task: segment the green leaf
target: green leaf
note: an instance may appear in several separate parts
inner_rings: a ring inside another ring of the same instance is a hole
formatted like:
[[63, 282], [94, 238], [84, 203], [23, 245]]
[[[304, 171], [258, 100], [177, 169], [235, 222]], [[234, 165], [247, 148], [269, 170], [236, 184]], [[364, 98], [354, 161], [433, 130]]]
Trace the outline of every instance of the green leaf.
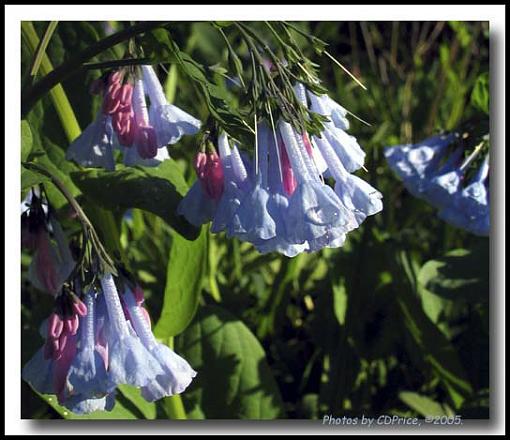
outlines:
[[473, 250], [457, 249], [449, 252], [443, 257], [433, 260], [427, 262], [421, 269], [418, 276], [418, 282], [419, 286], [439, 296], [453, 300], [459, 300], [474, 303], [486, 301], [487, 297], [486, 292], [488, 288], [489, 264], [488, 246], [482, 246]]
[[41, 183], [49, 182], [49, 179], [45, 176], [35, 171], [26, 169], [22, 165], [21, 176], [21, 190], [24, 191], [28, 189]]
[[449, 415], [442, 406], [442, 405], [427, 397], [416, 393], [407, 391], [399, 392], [399, 398], [407, 405], [421, 415], [425, 417], [432, 416], [447, 416]]
[[181, 171], [175, 161], [169, 159], [156, 168], [135, 167], [123, 168], [116, 171], [89, 170], [70, 173], [74, 182], [87, 197], [108, 209], [122, 209], [137, 208], [154, 213], [163, 219], [180, 234], [189, 239], [195, 239], [199, 233], [199, 229], [190, 224], [182, 217], [177, 214], [177, 207], [188, 188]]
[[256, 338], [244, 324], [228, 312], [216, 306], [200, 307], [193, 323], [177, 338], [176, 351], [186, 359], [198, 373], [191, 386], [182, 396], [188, 417], [192, 419], [272, 419], [284, 417], [284, 410], [278, 388], [265, 358], [264, 350]]
[[172, 233], [172, 243], [168, 262], [165, 292], [161, 315], [154, 329], [156, 337], [166, 339], [180, 333], [189, 325], [196, 311], [200, 295], [202, 280], [206, 273], [207, 251], [207, 233], [204, 227], [197, 240], [191, 241], [186, 240], [176, 233]]
[[34, 389], [35, 393], [65, 419], [76, 420], [87, 420], [104, 419], [113, 420], [136, 419], [141, 418], [139, 414], [129, 408], [129, 402], [127, 402], [121, 397], [117, 397], [115, 405], [112, 411], [98, 411], [85, 415], [78, 415], [73, 413], [66, 408], [58, 404], [56, 396], [37, 393]]
[[119, 385], [118, 388], [124, 397], [132, 403], [143, 415], [147, 419], [156, 419], [156, 412], [157, 414], [156, 404], [153, 402], [149, 402], [144, 399], [141, 394], [140, 389], [132, 386], [124, 385]]
[[485, 72], [478, 76], [473, 89], [471, 96], [471, 104], [488, 115], [489, 115], [490, 94], [489, 85], [489, 73]]
[[29, 123], [25, 120], [21, 120], [21, 160], [26, 161], [31, 153], [33, 144], [33, 139]]

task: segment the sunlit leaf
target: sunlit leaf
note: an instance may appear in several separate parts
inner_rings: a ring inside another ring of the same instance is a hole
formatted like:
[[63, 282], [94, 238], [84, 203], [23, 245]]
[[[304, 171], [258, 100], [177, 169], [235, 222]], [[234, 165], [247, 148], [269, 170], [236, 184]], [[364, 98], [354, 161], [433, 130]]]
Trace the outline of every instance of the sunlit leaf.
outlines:
[[187, 185], [180, 170], [172, 159], [166, 161], [156, 168], [133, 167], [120, 169], [116, 171], [89, 170], [73, 172], [71, 176], [74, 182], [86, 196], [108, 209], [121, 209], [137, 208], [151, 212], [159, 216], [186, 238], [195, 239], [199, 231], [176, 213], [177, 207], [187, 190]]
[[436, 416], [448, 416], [448, 414], [442, 406], [442, 405], [427, 397], [416, 393], [407, 391], [399, 392], [399, 398], [406, 404], [411, 408], [421, 415], [425, 417]]
[[166, 339], [182, 332], [188, 325], [195, 314], [200, 296], [202, 279], [205, 275], [207, 258], [207, 234], [204, 227], [201, 233], [195, 241], [188, 241], [176, 233], [172, 233], [172, 243], [168, 262], [166, 282], [162, 309], [160, 317], [154, 329], [155, 335], [159, 338]]
[[246, 326], [231, 314], [216, 306], [200, 307], [193, 323], [177, 338], [176, 351], [188, 360], [198, 374], [189, 389], [182, 395], [188, 417], [194, 419], [210, 418], [217, 419], [269, 419], [280, 418], [284, 416], [283, 406], [277, 385], [265, 358], [265, 353], [259, 342]]

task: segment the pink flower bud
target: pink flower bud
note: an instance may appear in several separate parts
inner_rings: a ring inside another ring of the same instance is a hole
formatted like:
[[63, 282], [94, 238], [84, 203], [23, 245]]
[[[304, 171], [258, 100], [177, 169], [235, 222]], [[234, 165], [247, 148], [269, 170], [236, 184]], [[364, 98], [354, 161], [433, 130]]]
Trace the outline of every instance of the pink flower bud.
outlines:
[[61, 318], [58, 314], [54, 313], [52, 313], [49, 318], [48, 321], [48, 338], [52, 338], [53, 339], [58, 338], [61, 334], [64, 328], [64, 324]]
[[53, 358], [55, 359], [59, 359], [62, 355], [66, 347], [68, 340], [68, 334], [65, 330], [60, 336], [58, 340], [58, 346], [57, 350], [55, 350]]
[[65, 328], [68, 333], [74, 336], [77, 332], [79, 327], [79, 319], [77, 314], [75, 314], [65, 320]]
[[111, 84], [120, 83], [120, 82], [122, 78], [122, 74], [120, 71], [116, 71], [112, 73], [111, 73], [108, 78], [108, 84]]
[[74, 301], [73, 300], [72, 308], [75, 313], [80, 316], [83, 317], [87, 315], [87, 308], [85, 304], [80, 300], [76, 297]]
[[139, 155], [144, 159], [149, 159], [155, 157], [157, 154], [157, 144], [156, 135], [155, 131], [153, 127], [148, 125], [139, 125], [136, 127], [135, 140], [136, 141]]
[[290, 160], [285, 147], [283, 143], [279, 141], [279, 147], [280, 153], [283, 183], [283, 189], [288, 195], [292, 195], [295, 190], [297, 186], [297, 181], [294, 175], [291, 165]]
[[203, 152], [198, 152], [195, 158], [194, 165], [195, 169], [198, 177], [201, 178], [204, 176], [204, 171], [207, 160], [207, 155]]
[[113, 128], [116, 133], [120, 133], [123, 129], [125, 124], [125, 120], [126, 120], [124, 112], [118, 111], [113, 114], [111, 119]]
[[103, 100], [103, 114], [114, 114], [119, 108], [121, 104], [120, 97], [121, 86], [119, 83], [115, 83], [109, 85], [106, 90], [105, 96]]
[[120, 92], [120, 97], [121, 109], [131, 109], [132, 96], [133, 92], [133, 88], [132, 84], [127, 83], [123, 85], [122, 86]]
[[195, 168], [199, 179], [205, 192], [214, 200], [219, 200], [223, 192], [224, 184], [224, 174], [221, 160], [216, 152], [212, 153], [199, 153], [195, 159]]

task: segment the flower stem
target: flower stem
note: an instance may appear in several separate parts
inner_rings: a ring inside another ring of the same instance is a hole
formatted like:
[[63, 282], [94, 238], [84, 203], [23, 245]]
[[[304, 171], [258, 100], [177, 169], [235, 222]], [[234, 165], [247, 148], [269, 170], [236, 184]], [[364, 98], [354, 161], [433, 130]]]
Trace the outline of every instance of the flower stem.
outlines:
[[[45, 91], [49, 91], [51, 99], [56, 110], [67, 137], [70, 142], [77, 138], [81, 132], [80, 127], [61, 84], [55, 84], [55, 86]], [[31, 53], [35, 55], [40, 44], [40, 40], [31, 21], [21, 21], [22, 36], [29, 48]], [[53, 67], [46, 53], [42, 53], [40, 57], [40, 71], [46, 75], [53, 71]], [[21, 113], [23, 117], [27, 114], [29, 109]]]
[[46, 49], [53, 34], [57, 26], [58, 21], [53, 21], [49, 23], [45, 33], [39, 44], [33, 60], [32, 66], [30, 70], [30, 74], [33, 78], [37, 75], [42, 59], [45, 54]]
[[179, 394], [168, 397], [165, 398], [165, 407], [169, 418], [175, 420], [186, 420], [187, 418], [183, 403], [180, 395]]

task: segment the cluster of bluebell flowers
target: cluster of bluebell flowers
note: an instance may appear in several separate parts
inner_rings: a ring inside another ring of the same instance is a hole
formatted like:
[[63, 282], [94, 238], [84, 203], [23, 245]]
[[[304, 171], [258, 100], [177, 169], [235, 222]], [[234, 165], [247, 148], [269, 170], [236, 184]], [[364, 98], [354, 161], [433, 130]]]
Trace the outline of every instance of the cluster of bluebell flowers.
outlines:
[[[231, 144], [226, 134], [222, 132], [217, 138], [217, 148], [209, 146], [208, 151], [199, 153], [195, 165], [198, 178], [179, 205], [178, 212], [196, 226], [212, 221], [211, 231], [215, 233], [225, 231], [227, 236], [250, 242], [262, 253], [276, 251], [290, 257], [302, 252], [313, 252], [326, 247], [336, 248], [342, 246], [348, 232], [356, 228], [370, 215], [377, 214], [382, 208], [382, 194], [368, 183], [351, 173], [363, 167], [365, 154], [354, 137], [345, 133], [349, 126], [346, 110], [326, 95], [318, 96], [306, 90], [301, 84], [296, 84], [295, 91], [302, 104], [311, 110], [329, 118], [320, 136], [310, 136], [306, 131], [300, 132], [290, 122], [280, 119], [274, 126], [267, 121], [260, 122], [257, 127], [255, 154], [252, 159], [241, 152], [235, 143]], [[332, 178], [335, 182], [333, 187], [327, 183], [326, 178]]]
[[[175, 144], [183, 135], [191, 135], [197, 133], [201, 125], [199, 121], [176, 106], [168, 103], [162, 87], [152, 66], [143, 64], [140, 70], [133, 71], [126, 67], [110, 73], [96, 82], [91, 89], [95, 93], [102, 93], [103, 97], [102, 109], [96, 118], [68, 148], [66, 156], [68, 160], [73, 160], [83, 166], [104, 168], [108, 170], [115, 170], [114, 149], [122, 151], [124, 164], [128, 166], [156, 166], [169, 157], [167, 145]], [[146, 96], [150, 99], [150, 106], [147, 105]]]
[[480, 149], [475, 149], [469, 157], [464, 158], [464, 149], [458, 135], [454, 133], [449, 133], [430, 137], [419, 143], [386, 147], [385, 154], [388, 163], [391, 168], [402, 180], [405, 186], [414, 196], [425, 200], [438, 209], [438, 217], [449, 223], [477, 235], [486, 236], [490, 234], [489, 183], [489, 157], [488, 153], [476, 172], [471, 173], [470, 165]]
[[24, 367], [23, 378], [37, 391], [44, 394], [56, 394], [59, 403], [74, 413], [85, 414], [100, 410], [110, 410], [114, 407], [116, 388], [123, 383], [140, 388], [143, 397], [148, 401], [153, 401], [183, 392], [191, 382], [196, 373], [188, 363], [167, 346], [157, 342], [151, 330], [150, 317], [143, 306], [144, 296], [141, 288], [124, 279], [115, 279], [111, 274], [107, 273], [100, 276], [97, 286], [90, 286], [79, 296], [65, 288], [57, 298], [55, 311], [42, 326], [41, 334], [46, 340], [44, 345]]

